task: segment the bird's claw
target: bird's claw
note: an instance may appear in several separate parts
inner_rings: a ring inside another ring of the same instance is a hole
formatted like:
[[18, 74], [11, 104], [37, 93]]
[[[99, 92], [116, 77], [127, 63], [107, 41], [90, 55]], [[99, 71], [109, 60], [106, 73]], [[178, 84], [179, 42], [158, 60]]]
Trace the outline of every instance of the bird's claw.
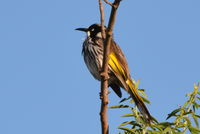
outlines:
[[100, 72], [100, 76], [104, 78], [106, 80], [108, 80], [110, 78], [108, 74], [109, 73], [104, 72]]

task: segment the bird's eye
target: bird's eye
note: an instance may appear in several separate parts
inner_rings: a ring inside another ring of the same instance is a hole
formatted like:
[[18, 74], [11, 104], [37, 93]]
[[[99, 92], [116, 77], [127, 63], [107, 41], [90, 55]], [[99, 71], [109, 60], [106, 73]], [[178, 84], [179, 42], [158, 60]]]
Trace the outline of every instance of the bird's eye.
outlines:
[[90, 30], [93, 32], [94, 30], [94, 28]]

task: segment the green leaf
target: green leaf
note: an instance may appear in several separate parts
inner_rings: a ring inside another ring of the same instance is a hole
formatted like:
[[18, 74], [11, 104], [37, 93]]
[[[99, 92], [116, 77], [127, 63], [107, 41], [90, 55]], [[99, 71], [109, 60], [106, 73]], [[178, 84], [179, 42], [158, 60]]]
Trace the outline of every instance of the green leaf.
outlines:
[[198, 117], [194, 114], [192, 114], [193, 119], [197, 127], [199, 127]]
[[187, 123], [188, 127], [189, 126], [191, 125], [191, 121], [190, 121], [189, 117], [183, 117], [183, 118]]
[[133, 103], [134, 101], [132, 98], [129, 102], [129, 103]]
[[166, 127], [168, 128], [164, 129], [163, 134], [172, 134], [172, 130], [171, 127]]
[[200, 104], [199, 104], [195, 102], [193, 102], [193, 106], [198, 109], [200, 106]]
[[186, 127], [187, 124], [185, 124], [181, 122], [179, 122], [178, 125], [175, 126], [178, 128]]
[[173, 132], [173, 134], [185, 134], [182, 132]]
[[138, 92], [143, 96], [146, 98], [147, 98], [147, 96], [145, 92], [145, 89], [138, 89]]
[[189, 92], [191, 93], [187, 93], [186, 96], [192, 96], [193, 92]]
[[177, 108], [179, 109], [176, 109], [169, 114], [168, 113], [168, 118], [167, 116], [166, 120], [173, 116], [176, 116], [176, 112], [177, 114], [181, 109], [182, 108]]
[[141, 96], [144, 102], [145, 102], [149, 104], [150, 104], [150, 101], [145, 98], [146, 97]]
[[119, 129], [124, 130], [130, 132], [135, 133], [135, 129], [131, 129], [124, 127], [119, 127]]
[[133, 113], [127, 113], [129, 114], [125, 114], [120, 117], [132, 117], [135, 116], [133, 117], [137, 116]]
[[138, 89], [139, 91], [144, 92], [145, 92], [145, 89]]
[[190, 103], [189, 99], [188, 101], [186, 101], [182, 107], [183, 108], [184, 108]]
[[176, 124], [169, 122], [161, 122], [163, 123], [158, 123], [158, 125], [163, 125], [161, 126], [168, 127]]
[[194, 84], [194, 92], [196, 92], [197, 94], [198, 90], [199, 86], [200, 88], [200, 83], [196, 84], [198, 85]]
[[135, 85], [135, 87], [137, 90], [140, 82], [140, 80], [136, 81], [135, 81], [132, 79], [132, 81]]
[[195, 105], [192, 106], [194, 113], [196, 110], [196, 109]]
[[183, 114], [183, 115], [187, 115], [193, 112], [192, 111], [191, 109], [190, 111], [186, 112], [185, 110]]
[[126, 125], [130, 124], [128, 125], [134, 125], [135, 121], [127, 121], [122, 123], [118, 126], [120, 127]]
[[114, 105], [109, 107], [110, 109], [121, 108], [129, 108], [129, 106], [127, 105]]
[[197, 115], [195, 114], [196, 117], [200, 118], [200, 115]]
[[174, 125], [174, 123], [168, 122], [161, 122], [163, 123], [159, 123], [151, 125], [152, 130], [153, 129], [156, 128], [162, 131], [164, 129], [168, 127], [172, 127], [170, 126]]
[[195, 127], [190, 126], [188, 127], [190, 131], [190, 132], [194, 134], [198, 134], [200, 131], [200, 129], [199, 128], [195, 128]]
[[146, 134], [163, 134], [163, 131], [159, 131], [153, 130], [154, 131], [150, 130], [149, 131], [148, 129]]
[[151, 115], [153, 122], [157, 124], [159, 122], [155, 119], [157, 118], [155, 118], [152, 116]]
[[131, 97], [130, 95], [128, 98], [124, 98], [118, 103], [121, 103], [125, 101], [130, 99]]

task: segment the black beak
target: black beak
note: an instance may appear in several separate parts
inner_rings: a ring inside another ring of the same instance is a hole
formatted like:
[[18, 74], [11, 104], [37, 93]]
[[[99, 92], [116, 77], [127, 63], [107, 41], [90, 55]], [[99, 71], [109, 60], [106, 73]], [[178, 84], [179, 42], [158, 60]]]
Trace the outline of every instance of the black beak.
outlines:
[[76, 29], [75, 30], [86, 32], [89, 30], [86, 28], [78, 28]]

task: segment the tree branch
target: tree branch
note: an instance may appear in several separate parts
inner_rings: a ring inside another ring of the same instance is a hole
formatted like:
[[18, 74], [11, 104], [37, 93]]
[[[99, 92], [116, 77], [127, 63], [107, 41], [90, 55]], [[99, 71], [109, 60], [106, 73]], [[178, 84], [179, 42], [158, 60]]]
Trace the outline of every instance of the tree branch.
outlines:
[[115, 24], [117, 10], [121, 1], [122, 0], [115, 0], [114, 3], [111, 3], [106, 0], [104, 0], [106, 3], [112, 6], [111, 14], [110, 15], [108, 27], [106, 33], [106, 39], [105, 36], [104, 19], [104, 11], [103, 7], [102, 0], [99, 0], [99, 7], [101, 16], [101, 20], [102, 36], [104, 40], [105, 38], [104, 46], [103, 63], [102, 67], [101, 80], [101, 94], [100, 92], [101, 97], [100, 97], [102, 101], [101, 104], [101, 109], [100, 114], [101, 118], [102, 134], [109, 134], [109, 130], [107, 114], [108, 108], [108, 77], [109, 79], [108, 72], [108, 60], [109, 60], [108, 56], [110, 52], [110, 46], [112, 37], [112, 33], [114, 26], [114, 22]]
[[112, 7], [113, 6], [112, 3], [107, 0], [104, 0], [104, 2], [108, 4]]
[[103, 5], [102, 0], [99, 0], [99, 4], [100, 16], [101, 28], [102, 32], [101, 32], [103, 40], [105, 39], [106, 34], [105, 33], [104, 20], [104, 9]]

